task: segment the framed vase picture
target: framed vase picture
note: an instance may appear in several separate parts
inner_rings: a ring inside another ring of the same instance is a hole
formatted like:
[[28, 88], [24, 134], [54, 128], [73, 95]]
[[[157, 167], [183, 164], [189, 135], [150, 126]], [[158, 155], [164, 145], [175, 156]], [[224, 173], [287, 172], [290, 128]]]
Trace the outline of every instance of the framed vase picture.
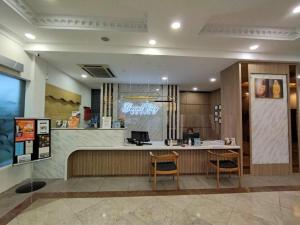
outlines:
[[221, 109], [221, 105], [215, 105], [214, 108], [214, 122], [219, 123], [221, 123], [221, 114], [222, 116]]
[[283, 90], [283, 80], [281, 79], [269, 79], [259, 78], [255, 78], [254, 84], [255, 86], [255, 97], [258, 98], [280, 99], [282, 99], [284, 95]]

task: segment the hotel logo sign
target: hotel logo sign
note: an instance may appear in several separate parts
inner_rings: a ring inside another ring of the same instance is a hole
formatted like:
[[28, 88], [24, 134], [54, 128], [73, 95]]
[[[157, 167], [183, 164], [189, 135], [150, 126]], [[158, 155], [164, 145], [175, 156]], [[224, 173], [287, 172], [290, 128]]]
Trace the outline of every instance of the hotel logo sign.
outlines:
[[122, 113], [126, 114], [135, 115], [141, 115], [139, 116], [146, 115], [156, 115], [159, 110], [159, 107], [156, 105], [152, 103], [143, 103], [139, 105], [135, 105], [134, 103], [130, 102], [125, 102], [122, 107], [121, 109]]

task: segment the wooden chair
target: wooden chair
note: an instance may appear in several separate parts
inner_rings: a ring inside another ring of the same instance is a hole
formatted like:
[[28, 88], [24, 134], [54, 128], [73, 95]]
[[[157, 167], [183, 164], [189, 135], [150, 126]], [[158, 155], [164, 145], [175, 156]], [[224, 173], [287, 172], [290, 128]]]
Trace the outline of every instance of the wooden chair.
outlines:
[[215, 169], [216, 169], [217, 177], [217, 188], [221, 187], [220, 186], [220, 180], [219, 182], [220, 177], [220, 173], [227, 173], [231, 174], [233, 172], [237, 172], [239, 177], [239, 188], [241, 185], [241, 180], [240, 159], [240, 154], [231, 150], [227, 150], [226, 152], [221, 153], [213, 152], [209, 150], [208, 152], [207, 150], [207, 175], [208, 177], [209, 168], [211, 167]]
[[150, 163], [149, 176], [151, 181], [152, 174], [154, 176], [153, 189], [154, 190], [156, 190], [157, 179], [157, 175], [173, 175], [173, 181], [176, 174], [177, 178], [177, 189], [179, 189], [179, 168], [178, 161], [179, 155], [177, 152], [173, 151], [172, 152], [168, 154], [160, 155], [155, 156], [151, 151], [150, 154]]

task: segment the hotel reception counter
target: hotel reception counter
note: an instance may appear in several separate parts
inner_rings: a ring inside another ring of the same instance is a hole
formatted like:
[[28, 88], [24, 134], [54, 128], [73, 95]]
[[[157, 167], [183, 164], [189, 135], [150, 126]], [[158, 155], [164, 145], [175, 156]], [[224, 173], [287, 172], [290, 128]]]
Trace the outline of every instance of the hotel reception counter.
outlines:
[[155, 154], [163, 154], [172, 151], [177, 151], [179, 154], [179, 166], [181, 174], [201, 174], [206, 172], [206, 150], [214, 149], [223, 150], [230, 149], [239, 151], [240, 146], [213, 145], [187, 146], [186, 147], [176, 146], [167, 146], [160, 142], [155, 142], [151, 145], [138, 146], [130, 144], [124, 144], [126, 129], [52, 129], [52, 158], [48, 160], [37, 162], [34, 166], [34, 177], [41, 178], [62, 178], [67, 179], [71, 177], [90, 176], [106, 176], [129, 175], [147, 175], [149, 166], [149, 153], [151, 150]]

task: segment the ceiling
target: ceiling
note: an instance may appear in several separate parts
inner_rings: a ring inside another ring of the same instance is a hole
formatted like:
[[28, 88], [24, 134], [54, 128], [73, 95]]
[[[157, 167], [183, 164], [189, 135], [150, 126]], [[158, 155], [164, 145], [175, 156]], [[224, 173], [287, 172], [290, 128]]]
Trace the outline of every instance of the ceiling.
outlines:
[[[80, 75], [85, 73], [78, 65], [87, 63], [94, 64], [100, 63], [109, 65], [112, 71], [117, 77], [118, 83], [165, 84], [180, 84], [181, 88], [185, 90], [190, 90], [194, 87], [198, 87], [201, 91], [209, 91], [217, 89], [219, 86], [219, 72], [235, 62], [235, 60], [227, 59], [204, 58], [196, 57], [166, 56], [139, 55], [119, 54], [80, 53], [79, 53], [41, 53], [40, 57], [44, 59], [56, 67], [56, 68], [81, 81], [93, 88], [99, 88], [101, 81], [90, 76], [87, 78], [82, 78]], [[212, 83], [208, 80], [211, 78], [217, 78], [217, 82]], [[107, 82], [115, 82], [115, 79], [111, 78], [104, 80]], [[164, 76], [168, 76], [168, 81], [167, 82], [160, 79]]]
[[[294, 62], [300, 62], [300, 14], [293, 14], [292, 10], [300, 4], [300, 0], [166, 0], [162, 1], [154, 0], [10, 0], [0, 0], [0, 33], [4, 34], [21, 43], [27, 52], [39, 52], [43, 58], [60, 70], [68, 74], [88, 86], [93, 87], [95, 81], [80, 78], [82, 72], [76, 64], [80, 63], [91, 64], [95, 63], [108, 64], [117, 77], [113, 82], [157, 83], [161, 82], [160, 77], [165, 74], [169, 77], [169, 83], [178, 83], [187, 89], [196, 85], [201, 90], [211, 90], [217, 88], [219, 84], [207, 82], [210, 77], [218, 77], [220, 71], [236, 61], [243, 60], [252, 60]], [[181, 29], [175, 31], [170, 28], [170, 23], [176, 20], [182, 23]], [[24, 33], [30, 32], [36, 36], [36, 40], [29, 40], [24, 37]], [[158, 43], [154, 46], [148, 45], [149, 39], [155, 39]], [[261, 46], [253, 52], [248, 47], [255, 44]], [[100, 41], [102, 36], [110, 38], [109, 42]]]

